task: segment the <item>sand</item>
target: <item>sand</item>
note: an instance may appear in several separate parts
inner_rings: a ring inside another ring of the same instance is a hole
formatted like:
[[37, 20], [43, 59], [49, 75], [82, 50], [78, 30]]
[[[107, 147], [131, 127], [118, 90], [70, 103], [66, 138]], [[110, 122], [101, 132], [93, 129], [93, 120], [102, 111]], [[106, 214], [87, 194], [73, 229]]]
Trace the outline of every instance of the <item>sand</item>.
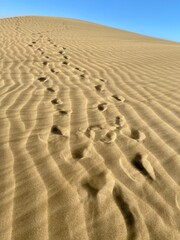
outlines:
[[180, 44], [173, 42], [144, 36], [83, 21], [63, 18], [35, 17], [17, 17], [0, 20], [0, 177], [0, 240], [129, 240], [176, 240], [180, 239], [180, 99]]

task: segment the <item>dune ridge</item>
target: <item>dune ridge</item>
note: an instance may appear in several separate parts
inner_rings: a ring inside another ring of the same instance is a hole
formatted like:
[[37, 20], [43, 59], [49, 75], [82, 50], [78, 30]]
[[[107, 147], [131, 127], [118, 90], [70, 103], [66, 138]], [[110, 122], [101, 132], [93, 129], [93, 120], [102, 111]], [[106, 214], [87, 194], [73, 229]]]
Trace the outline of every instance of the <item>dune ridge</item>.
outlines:
[[180, 239], [180, 120], [180, 94], [179, 83], [180, 69], [179, 65], [180, 43], [153, 38], [74, 19], [42, 17], [16, 17], [14, 18], [0, 19], [0, 133], [0, 240], [7, 240], [71, 240], [98, 240], [102, 239], [106, 240], [175, 240]]

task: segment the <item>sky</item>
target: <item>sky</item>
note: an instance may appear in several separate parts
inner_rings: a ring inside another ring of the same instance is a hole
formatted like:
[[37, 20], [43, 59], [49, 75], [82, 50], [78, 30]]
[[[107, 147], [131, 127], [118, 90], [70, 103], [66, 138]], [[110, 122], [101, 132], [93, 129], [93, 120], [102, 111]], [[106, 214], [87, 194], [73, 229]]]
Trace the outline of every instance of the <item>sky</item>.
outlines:
[[170, 40], [180, 42], [180, 0], [0, 0], [0, 18], [19, 16], [35, 15], [42, 16], [51, 16], [73, 18], [89, 21], [105, 25], [110, 26], [129, 31], [139, 33], [146, 35]]

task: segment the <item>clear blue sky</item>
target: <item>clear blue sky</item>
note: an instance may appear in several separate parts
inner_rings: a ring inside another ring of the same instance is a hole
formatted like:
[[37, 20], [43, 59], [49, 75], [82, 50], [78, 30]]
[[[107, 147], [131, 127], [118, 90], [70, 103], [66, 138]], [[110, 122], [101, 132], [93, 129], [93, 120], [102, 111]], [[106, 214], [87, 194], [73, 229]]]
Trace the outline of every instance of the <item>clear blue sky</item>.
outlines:
[[0, 18], [6, 17], [30, 15], [53, 16], [76, 18], [115, 27], [122, 29], [144, 34], [146, 35], [153, 36], [180, 42], [180, 0], [106, 0], [0, 0]]

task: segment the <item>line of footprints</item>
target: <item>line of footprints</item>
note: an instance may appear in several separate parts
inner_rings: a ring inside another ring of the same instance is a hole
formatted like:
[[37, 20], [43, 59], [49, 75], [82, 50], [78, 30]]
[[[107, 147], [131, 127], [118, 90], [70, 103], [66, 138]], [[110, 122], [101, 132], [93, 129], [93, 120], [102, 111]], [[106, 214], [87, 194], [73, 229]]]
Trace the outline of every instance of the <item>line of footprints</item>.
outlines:
[[[118, 134], [124, 135], [125, 136], [140, 143], [144, 141], [146, 137], [144, 133], [136, 129], [131, 128], [127, 125], [126, 120], [124, 116], [116, 116], [114, 122], [111, 126], [105, 126], [100, 125], [90, 126], [87, 129], [81, 130], [86, 137], [94, 141], [100, 141], [106, 144], [111, 144], [116, 141]], [[156, 179], [154, 170], [147, 158], [147, 155], [142, 155], [138, 152], [134, 157], [131, 162], [134, 167], [142, 174], [152, 180]], [[68, 111], [61, 108], [63, 102], [58, 98], [52, 98], [51, 102], [58, 110], [59, 114], [62, 116], [68, 116]], [[63, 57], [62, 64], [65, 65], [70, 65], [69, 58], [66, 53], [66, 48], [61, 46], [58, 52]], [[95, 86], [94, 88], [97, 93], [100, 94], [104, 91], [107, 80], [99, 79], [102, 83]], [[53, 125], [51, 128], [51, 134], [58, 135], [62, 137], [67, 137], [63, 133], [59, 126]], [[105, 112], [108, 108], [108, 104], [105, 102], [96, 105], [98, 111]], [[125, 98], [117, 94], [115, 94], [110, 97], [119, 103], [123, 103], [125, 100]], [[80, 154], [73, 156], [76, 160], [77, 157], [79, 159], [84, 157], [86, 149], [82, 148], [80, 151]], [[85, 78], [84, 70], [78, 67], [75, 67], [75, 70], [79, 71], [81, 79]], [[38, 76], [37, 80], [43, 83], [47, 81], [47, 78], [43, 76]], [[50, 44], [56, 48], [59, 47], [50, 39], [46, 39]], [[46, 88], [50, 93], [54, 93], [55, 91], [52, 86]], [[45, 51], [40, 48], [36, 49], [43, 55], [45, 55]], [[37, 43], [34, 41], [28, 46], [32, 47]], [[48, 65], [48, 60], [41, 63], [45, 66]], [[50, 69], [52, 73], [58, 73], [54, 68]], [[99, 187], [95, 190], [100, 190]], [[48, 59], [50, 57], [44, 56]], [[97, 188], [92, 186], [90, 187]], [[39, 36], [42, 37], [42, 35]]]

